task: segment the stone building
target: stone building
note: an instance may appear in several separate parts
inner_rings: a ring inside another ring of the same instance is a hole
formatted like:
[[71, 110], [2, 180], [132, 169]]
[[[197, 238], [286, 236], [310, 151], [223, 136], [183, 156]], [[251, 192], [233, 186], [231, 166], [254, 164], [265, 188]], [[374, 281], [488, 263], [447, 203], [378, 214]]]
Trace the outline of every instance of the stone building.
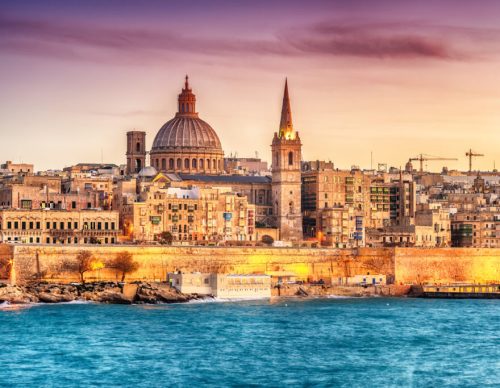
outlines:
[[126, 155], [127, 161], [126, 174], [130, 175], [138, 173], [146, 166], [146, 133], [142, 131], [128, 131], [127, 134], [127, 150]]
[[0, 210], [0, 242], [5, 242], [37, 244], [113, 244], [117, 242], [119, 231], [119, 212], [111, 211], [83, 210], [79, 211], [49, 210], [11, 210]]
[[158, 240], [163, 232], [169, 232], [175, 241], [209, 242], [232, 241], [250, 241], [255, 240], [255, 207], [249, 203], [246, 197], [237, 195], [228, 188], [200, 188], [196, 187], [190, 188], [169, 187], [163, 182], [157, 181], [144, 188], [135, 201], [130, 201], [130, 196], [124, 197], [124, 202], [121, 206], [121, 215], [123, 228], [128, 237], [135, 241], [151, 242]]
[[452, 215], [451, 222], [451, 230], [452, 246], [459, 247], [494, 248], [500, 247], [500, 208], [491, 207], [480, 210], [459, 212]]
[[150, 153], [151, 163], [158, 171], [176, 173], [203, 174], [219, 174], [223, 172], [224, 154], [220, 141], [214, 129], [207, 123], [199, 118], [196, 108], [196, 98], [190, 87], [186, 76], [185, 85], [178, 97], [178, 111], [175, 116], [161, 127], [156, 136]]
[[302, 145], [299, 134], [293, 127], [290, 102], [288, 91], [287, 81], [285, 86], [279, 131], [274, 133], [272, 144], [272, 191], [273, 211], [277, 226], [280, 230], [281, 238], [288, 241], [301, 241], [303, 238], [302, 221], [301, 198], [301, 151]]
[[14, 163], [11, 161], [6, 161], [6, 163], [0, 165], [0, 169], [4, 170], [9, 173], [12, 174], [17, 174], [24, 175], [33, 174], [34, 172], [34, 166], [33, 164], [21, 163]]

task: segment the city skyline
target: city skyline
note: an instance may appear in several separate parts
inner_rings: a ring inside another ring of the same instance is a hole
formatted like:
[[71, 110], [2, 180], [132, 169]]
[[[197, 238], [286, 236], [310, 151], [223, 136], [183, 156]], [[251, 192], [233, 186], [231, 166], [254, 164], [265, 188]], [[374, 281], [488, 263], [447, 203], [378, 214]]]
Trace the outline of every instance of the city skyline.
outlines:
[[471, 148], [486, 155], [474, 160], [474, 169], [491, 170], [500, 160], [497, 103], [500, 99], [500, 78], [495, 72], [499, 57], [495, 44], [499, 39], [497, 3], [485, 1], [482, 8], [462, 2], [451, 2], [422, 6], [383, 1], [374, 7], [363, 1], [314, 2], [305, 8], [300, 2], [247, 3], [236, 7], [227, 2], [174, 4], [151, 1], [145, 6], [127, 2], [117, 9], [115, 3], [79, 2], [67, 3], [54, 1], [43, 4], [6, 2], [0, 14], [1, 80], [4, 91], [1, 99], [0, 126], [9, 136], [0, 146], [3, 159], [31, 162], [39, 169], [60, 168], [79, 162], [125, 163], [123, 133], [133, 129], [146, 131], [149, 150], [156, 131], [176, 112], [176, 100], [186, 73], [198, 98], [197, 112], [218, 132], [227, 157], [232, 153], [252, 157], [256, 150], [264, 160], [270, 161], [270, 141], [279, 124], [282, 88], [286, 76], [289, 80], [295, 128], [300, 132], [304, 147], [303, 160], [329, 159], [342, 169], [355, 164], [369, 169], [373, 151], [373, 167], [379, 162], [402, 168], [408, 159], [422, 153], [460, 159], [456, 162], [429, 163], [428, 170], [439, 171], [444, 164], [451, 168], [467, 170], [466, 150]]

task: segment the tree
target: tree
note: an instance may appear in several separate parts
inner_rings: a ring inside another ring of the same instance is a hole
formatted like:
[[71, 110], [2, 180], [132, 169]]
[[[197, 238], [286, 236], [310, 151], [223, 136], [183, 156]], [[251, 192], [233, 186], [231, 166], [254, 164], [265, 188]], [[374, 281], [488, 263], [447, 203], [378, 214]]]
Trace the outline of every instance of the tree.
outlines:
[[173, 240], [173, 236], [170, 232], [166, 231], [165, 231], [158, 235], [158, 242], [159, 240], [160, 244], [167, 245], [172, 245]]
[[267, 245], [272, 245], [274, 241], [274, 240], [271, 236], [267, 235], [263, 235], [261, 239], [262, 242]]
[[12, 266], [12, 260], [8, 258], [4, 257], [0, 257], [0, 279], [6, 278], [4, 279], [10, 278], [10, 274]]
[[70, 272], [75, 272], [79, 274], [81, 283], [85, 283], [84, 276], [86, 272], [92, 271], [104, 268], [104, 263], [93, 256], [91, 252], [83, 250], [77, 254], [75, 261], [65, 261], [63, 266], [63, 270]]
[[139, 267], [139, 263], [133, 260], [132, 254], [127, 251], [124, 251], [117, 253], [116, 257], [110, 262], [109, 266], [114, 269], [121, 273], [121, 281], [124, 281], [127, 274], [137, 271]]

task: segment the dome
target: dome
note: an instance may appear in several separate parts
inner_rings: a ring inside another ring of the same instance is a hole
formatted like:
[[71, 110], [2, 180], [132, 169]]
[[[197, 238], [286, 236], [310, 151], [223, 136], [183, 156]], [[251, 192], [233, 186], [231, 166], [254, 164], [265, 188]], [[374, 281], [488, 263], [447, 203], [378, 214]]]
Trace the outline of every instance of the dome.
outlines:
[[153, 142], [150, 154], [151, 158], [151, 164], [159, 171], [171, 173], [200, 174], [221, 174], [224, 169], [224, 153], [218, 136], [214, 129], [206, 122], [200, 119], [196, 110], [196, 97], [189, 86], [187, 75], [185, 85], [178, 97], [178, 110], [174, 118], [165, 123], [158, 132]]
[[157, 175], [157, 171], [153, 166], [149, 166], [139, 170], [141, 171], [137, 174], [141, 177], [153, 177]]
[[155, 137], [152, 148], [152, 152], [178, 148], [198, 149], [198, 151], [222, 151], [221, 143], [214, 129], [207, 123], [198, 117], [182, 116], [177, 116], [163, 125]]

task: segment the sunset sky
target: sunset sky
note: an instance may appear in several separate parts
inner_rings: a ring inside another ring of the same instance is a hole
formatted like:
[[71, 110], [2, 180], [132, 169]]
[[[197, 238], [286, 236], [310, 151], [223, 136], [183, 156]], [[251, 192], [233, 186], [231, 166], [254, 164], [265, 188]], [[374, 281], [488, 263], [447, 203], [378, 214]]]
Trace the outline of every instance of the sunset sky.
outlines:
[[0, 160], [33, 162], [37, 169], [59, 168], [80, 162], [96, 162], [125, 163], [125, 132], [134, 129], [147, 131], [148, 149], [158, 129], [176, 113], [176, 100], [188, 73], [200, 116], [217, 131], [227, 156], [236, 151], [239, 157], [258, 155], [269, 161], [272, 133], [278, 129], [284, 81], [288, 76], [294, 124], [303, 139], [303, 160], [332, 160], [338, 168], [369, 167], [371, 151], [375, 167], [379, 162], [398, 167], [419, 153], [460, 159], [455, 162], [429, 162], [429, 169], [439, 171], [443, 165], [466, 170], [468, 163], [464, 153], [470, 148], [487, 155], [474, 161], [476, 167], [492, 170], [494, 161], [500, 166], [500, 1], [271, 1], [128, 1], [124, 0], [48, 1], [0, 1]]

